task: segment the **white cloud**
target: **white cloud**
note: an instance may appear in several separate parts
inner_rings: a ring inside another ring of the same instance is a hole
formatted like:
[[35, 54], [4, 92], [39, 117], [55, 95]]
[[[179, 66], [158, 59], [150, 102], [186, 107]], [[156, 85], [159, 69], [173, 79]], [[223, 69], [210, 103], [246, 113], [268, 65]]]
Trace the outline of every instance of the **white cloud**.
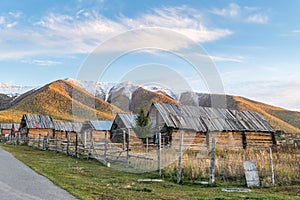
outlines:
[[269, 16], [264, 13], [267, 11], [263, 11], [262, 8], [257, 7], [241, 6], [237, 5], [239, 4], [231, 3], [228, 7], [220, 9], [221, 8], [213, 8], [210, 12], [216, 15], [222, 16], [225, 17], [229, 17], [245, 22], [255, 23], [262, 24], [267, 23], [269, 20]]
[[40, 60], [34, 59], [36, 60], [22, 60], [23, 63], [33, 64], [39, 66], [53, 66], [57, 65], [62, 64], [61, 62], [49, 60]]
[[14, 22], [6, 24], [6, 28], [10, 28], [15, 27], [18, 23], [19, 22], [15, 21]]
[[0, 25], [5, 23], [5, 17], [4, 16], [0, 16]]
[[275, 67], [265, 66], [263, 67], [262, 68], [262, 69], [268, 72], [279, 72], [279, 69]]
[[183, 6], [184, 7], [171, 8], [157, 9], [153, 9], [154, 13], [141, 15], [141, 17], [136, 19], [122, 18], [121, 20], [123, 24], [127, 25], [130, 29], [146, 27], [157, 27], [168, 28], [172, 30], [176, 31], [192, 39], [197, 42], [205, 42], [217, 40], [233, 33], [229, 30], [225, 29], [210, 29], [203, 24], [203, 18], [201, 14], [197, 11], [193, 9]]
[[210, 57], [214, 60], [212, 61], [219, 62], [232, 62], [241, 63], [243, 62], [245, 58], [242, 56], [212, 56]]
[[241, 9], [239, 5], [232, 3], [230, 4], [229, 4], [228, 8], [219, 9], [215, 8], [211, 11], [212, 13], [217, 15], [224, 16], [234, 17], [238, 15], [239, 15]]
[[9, 12], [9, 16], [10, 15], [15, 18], [18, 18], [23, 14], [19, 11], [15, 12]]
[[[214, 41], [232, 34], [230, 30], [225, 29], [211, 28], [207, 27], [203, 22], [201, 13], [188, 7], [184, 6], [185, 7], [171, 8], [155, 9], [150, 12], [134, 18], [130, 18], [122, 16], [116, 19], [109, 19], [92, 10], [80, 10], [71, 15], [66, 15], [55, 13], [51, 13], [43, 17], [31, 26], [19, 28], [0, 30], [0, 38], [5, 38], [4, 43], [0, 50], [0, 58], [18, 58], [30, 55], [30, 56], [48, 54], [62, 54], [89, 53], [105, 40], [126, 31], [142, 27], [160, 27], [173, 30], [185, 35], [197, 42], [205, 42]], [[18, 22], [7, 23], [7, 28], [15, 26]], [[118, 48], [124, 41], [120, 41], [120, 44], [116, 44], [114, 48]], [[159, 41], [169, 43], [173, 41]]]
[[250, 16], [247, 18], [247, 21], [253, 23], [264, 24], [268, 22], [269, 18], [267, 15], [259, 14], [255, 14]]
[[17, 20], [22, 14], [22, 13], [18, 11], [16, 12], [11, 12], [5, 13], [1, 16], [0, 17], [0, 25], [1, 25], [6, 28], [8, 28], [8, 29], [13, 27], [17, 25], [18, 24], [18, 20]]

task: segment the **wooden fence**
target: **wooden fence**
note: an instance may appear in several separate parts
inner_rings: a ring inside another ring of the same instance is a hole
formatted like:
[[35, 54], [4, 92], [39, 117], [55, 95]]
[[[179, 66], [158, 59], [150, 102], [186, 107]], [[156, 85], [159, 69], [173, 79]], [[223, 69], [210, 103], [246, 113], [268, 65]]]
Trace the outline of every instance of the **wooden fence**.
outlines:
[[191, 180], [206, 180], [211, 183], [215, 180], [219, 180], [227, 182], [241, 180], [241, 184], [245, 184], [244, 178], [243, 162], [249, 160], [253, 160], [257, 162], [259, 173], [261, 179], [262, 185], [266, 185], [300, 183], [300, 167], [299, 163], [300, 155], [300, 149], [297, 144], [289, 145], [281, 145], [273, 146], [271, 152], [269, 148], [261, 148], [245, 149], [232, 145], [222, 146], [218, 146], [218, 141], [214, 146], [212, 141], [205, 141], [205, 143], [191, 145], [190, 139], [181, 133], [178, 142], [172, 144], [172, 146], [165, 144], [159, 133], [158, 136], [158, 144], [146, 144], [142, 145], [132, 144], [128, 140], [122, 143], [113, 143], [107, 138], [96, 141], [92, 139], [83, 143], [79, 134], [64, 139], [44, 137], [40, 136], [36, 138], [24, 138], [19, 135], [14, 137], [2, 138], [2, 141], [8, 142], [15, 145], [24, 144], [42, 150], [49, 150], [63, 153], [69, 156], [88, 159], [93, 158], [98, 160], [108, 166], [112, 166], [121, 170], [136, 173], [140, 173], [152, 171], [157, 171], [158, 175], [176, 176], [178, 184], [183, 178]]

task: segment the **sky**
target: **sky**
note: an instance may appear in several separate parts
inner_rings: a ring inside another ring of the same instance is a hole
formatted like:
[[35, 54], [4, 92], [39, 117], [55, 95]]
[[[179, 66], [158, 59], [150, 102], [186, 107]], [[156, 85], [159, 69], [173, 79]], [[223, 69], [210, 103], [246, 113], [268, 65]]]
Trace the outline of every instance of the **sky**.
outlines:
[[[29, 0], [23, 1], [12, 0], [0, 2], [0, 63], [1, 75], [0, 82], [18, 85], [40, 86], [55, 80], [69, 77], [77, 79], [84, 65], [95, 51], [107, 41], [112, 41], [113, 47], [109, 51], [118, 51], [128, 44], [123, 40], [116, 40], [116, 37], [130, 31], [143, 28], [161, 28], [175, 32], [184, 36], [196, 44], [208, 55], [222, 82], [224, 93], [242, 96], [274, 105], [300, 111], [300, 81], [298, 77], [300, 73], [300, 21], [300, 0], [282, 1], [253, 0], [237, 1], [222, 0], [208, 1], [201, 0], [197, 1], [159, 1], [153, 0], [149, 1], [83, 0]], [[115, 60], [100, 81], [116, 82], [127, 79], [135, 68], [144, 69], [145, 75], [151, 63], [156, 65], [167, 66], [171, 71], [175, 71], [187, 81], [195, 91], [210, 92], [205, 75], [197, 76], [197, 72], [182, 58], [171, 53], [185, 48], [183, 42], [174, 41], [174, 37], [154, 40], [152, 37], [142, 45], [152, 41], [158, 46], [169, 46], [168, 51], [156, 49], [145, 49], [129, 53]], [[160, 79], [165, 79], [169, 72], [162, 73], [153, 71]]]

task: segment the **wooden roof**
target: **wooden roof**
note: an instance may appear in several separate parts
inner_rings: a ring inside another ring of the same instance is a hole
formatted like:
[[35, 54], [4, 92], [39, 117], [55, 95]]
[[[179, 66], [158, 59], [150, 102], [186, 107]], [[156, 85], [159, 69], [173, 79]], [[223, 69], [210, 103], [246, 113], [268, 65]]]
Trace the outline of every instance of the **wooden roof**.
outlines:
[[23, 127], [32, 128], [38, 128], [36, 127], [43, 129], [54, 129], [54, 125], [51, 117], [49, 116], [45, 116], [29, 114], [24, 114], [22, 118], [21, 125], [19, 126]]
[[194, 130], [198, 132], [217, 131], [230, 131], [269, 132], [274, 132], [273, 128], [270, 126], [263, 116], [256, 112], [242, 111], [232, 110], [219, 108], [203, 107], [182, 105], [178, 104], [174, 104], [154, 103], [151, 108], [155, 107], [158, 111], [163, 119], [166, 125], [173, 128], [185, 129]]
[[113, 122], [114, 121], [102, 120], [92, 120], [94, 121], [90, 121], [90, 123], [94, 129], [95, 130], [111, 130], [111, 129]]
[[135, 127], [136, 125], [136, 121], [137, 115], [135, 114], [128, 114], [118, 113], [115, 118], [114, 123], [117, 123], [120, 129], [121, 128], [128, 128], [130, 129]]
[[17, 131], [19, 128], [20, 124], [10, 123], [0, 123], [0, 128], [3, 129], [11, 129], [13, 126]]
[[82, 127], [82, 123], [76, 122], [53, 122], [54, 124], [54, 129], [57, 131], [61, 131], [76, 132], [80, 132], [80, 131]]

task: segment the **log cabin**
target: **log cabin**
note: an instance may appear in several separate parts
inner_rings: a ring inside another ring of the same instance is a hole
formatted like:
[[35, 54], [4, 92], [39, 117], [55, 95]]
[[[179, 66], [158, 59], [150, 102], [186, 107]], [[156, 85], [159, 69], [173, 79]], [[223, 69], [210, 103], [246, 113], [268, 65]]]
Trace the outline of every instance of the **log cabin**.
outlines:
[[82, 127], [82, 123], [76, 122], [52, 122], [54, 123], [54, 127], [53, 138], [61, 139], [66, 140], [64, 139], [74, 140], [76, 139], [76, 135], [80, 133]]
[[175, 104], [153, 103], [149, 111], [148, 116], [152, 125], [154, 134], [160, 132], [163, 142], [168, 145], [177, 145], [179, 142], [179, 133], [184, 131], [184, 144], [190, 144], [191, 149], [206, 145], [207, 148], [213, 136], [215, 138], [219, 147], [239, 148], [254, 147], [265, 147], [270, 146], [276, 143], [273, 129], [264, 118], [263, 116], [255, 112], [231, 110], [227, 109], [183, 105]]
[[135, 114], [130, 114], [118, 113], [115, 118], [112, 125], [111, 130], [110, 140], [114, 143], [125, 143], [123, 142], [128, 141], [128, 138], [130, 138], [129, 141], [131, 145], [138, 144], [142, 144], [142, 140], [139, 138], [137, 136], [133, 129], [136, 127], [136, 121], [137, 115]]
[[16, 134], [14, 133], [18, 132], [19, 128], [19, 124], [11, 123], [1, 123], [0, 125], [1, 133], [2, 135], [9, 134]]
[[85, 143], [93, 138], [94, 141], [98, 142], [102, 142], [106, 139], [110, 139], [110, 132], [113, 122], [114, 121], [102, 120], [93, 120], [91, 121], [87, 121], [83, 123], [81, 131], [81, 137], [83, 142]]
[[54, 129], [54, 125], [51, 117], [49, 116], [45, 116], [29, 114], [24, 114], [22, 117], [19, 130], [21, 135], [29, 137], [36, 138], [45, 136], [49, 136], [53, 135]]

